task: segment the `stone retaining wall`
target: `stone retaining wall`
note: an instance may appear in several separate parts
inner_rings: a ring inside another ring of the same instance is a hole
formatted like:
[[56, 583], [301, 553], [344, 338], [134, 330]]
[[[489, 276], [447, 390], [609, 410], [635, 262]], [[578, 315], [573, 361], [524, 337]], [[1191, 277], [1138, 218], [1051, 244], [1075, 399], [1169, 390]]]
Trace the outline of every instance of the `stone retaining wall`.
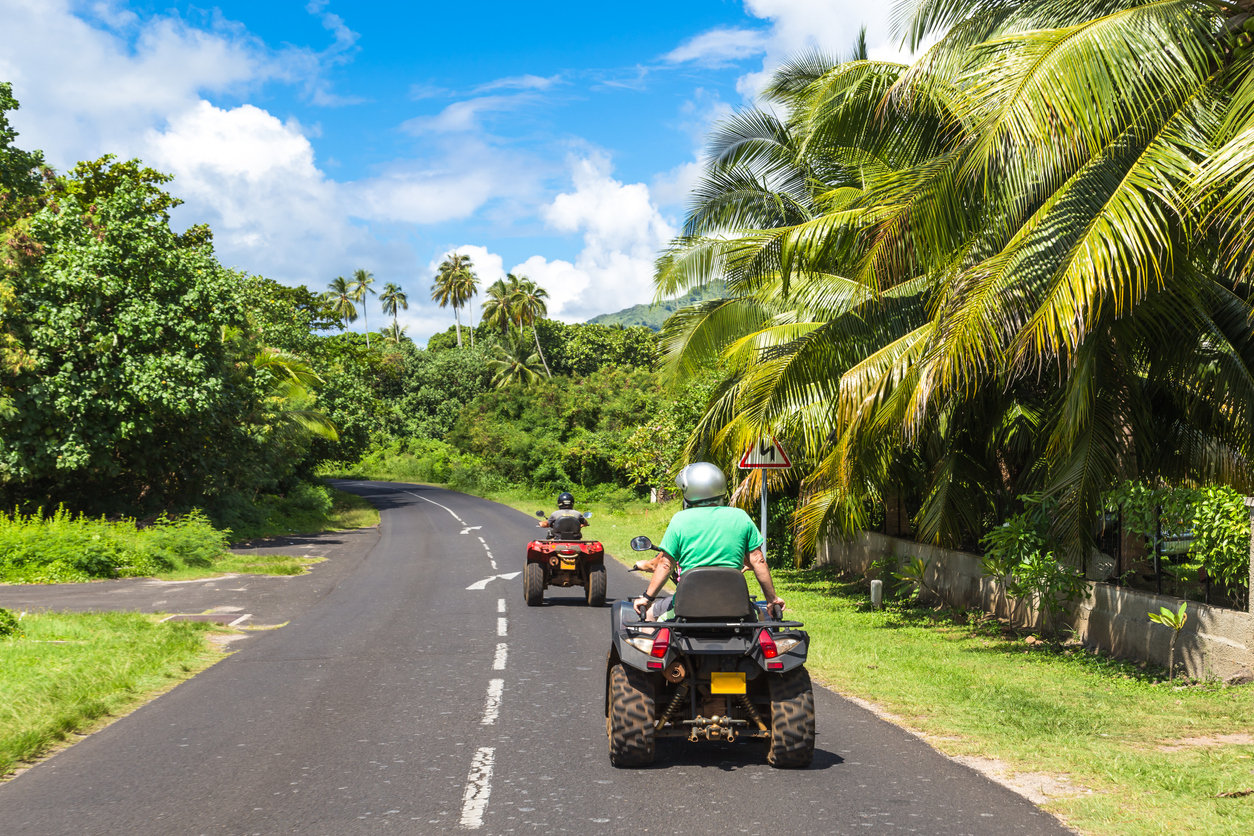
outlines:
[[[979, 556], [866, 531], [851, 541], [830, 540], [820, 545], [816, 565], [832, 565], [854, 573], [869, 574], [873, 561], [894, 554], [899, 562], [916, 556], [931, 561], [926, 581], [950, 605], [981, 609], [1006, 618], [1010, 613], [996, 581], [982, 576]], [[1132, 590], [1103, 583], [1090, 583], [1091, 597], [1063, 618], [1085, 645], [1100, 647], [1119, 657], [1167, 666], [1171, 628], [1148, 621], [1148, 614], [1165, 606], [1175, 611], [1182, 599]], [[1177, 670], [1186, 669], [1191, 676], [1210, 679], [1244, 678], [1254, 671], [1254, 614], [1189, 602], [1188, 620], [1176, 643]]]

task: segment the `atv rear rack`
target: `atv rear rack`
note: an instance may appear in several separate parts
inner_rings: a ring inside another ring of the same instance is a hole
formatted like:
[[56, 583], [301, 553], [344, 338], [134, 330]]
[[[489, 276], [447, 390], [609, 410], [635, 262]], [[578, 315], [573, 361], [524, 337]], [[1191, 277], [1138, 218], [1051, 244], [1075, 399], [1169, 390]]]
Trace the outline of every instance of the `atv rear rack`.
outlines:
[[802, 622], [790, 621], [728, 622], [687, 622], [665, 621], [643, 621], [627, 622], [620, 622], [620, 628], [629, 632], [641, 632], [647, 629], [654, 629], [665, 627], [679, 633], [691, 631], [720, 630], [748, 631], [765, 629], [771, 630], [797, 629], [804, 626]]

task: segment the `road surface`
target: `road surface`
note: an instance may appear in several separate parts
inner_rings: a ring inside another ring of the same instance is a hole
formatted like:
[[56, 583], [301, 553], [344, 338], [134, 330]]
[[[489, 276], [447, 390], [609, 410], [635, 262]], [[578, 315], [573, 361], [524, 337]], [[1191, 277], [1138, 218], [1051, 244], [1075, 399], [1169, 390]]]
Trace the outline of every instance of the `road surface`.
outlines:
[[[262, 634], [225, 660], [107, 728], [0, 786], [0, 831], [6, 836], [228, 834], [435, 834], [439, 833], [702, 834], [1063, 834], [1071, 832], [1021, 797], [936, 753], [919, 740], [826, 690], [817, 690], [818, 746], [811, 770], [773, 771], [742, 744], [693, 746], [666, 740], [652, 769], [616, 771], [608, 762], [602, 699], [609, 609], [587, 609], [580, 589], [549, 591], [543, 608], [526, 608], [520, 584], [524, 545], [536, 534], [534, 519], [482, 499], [428, 487], [354, 482], [346, 487], [374, 500], [383, 510], [379, 541], [355, 569], [283, 628]], [[609, 561], [609, 597], [638, 593], [645, 581]]]

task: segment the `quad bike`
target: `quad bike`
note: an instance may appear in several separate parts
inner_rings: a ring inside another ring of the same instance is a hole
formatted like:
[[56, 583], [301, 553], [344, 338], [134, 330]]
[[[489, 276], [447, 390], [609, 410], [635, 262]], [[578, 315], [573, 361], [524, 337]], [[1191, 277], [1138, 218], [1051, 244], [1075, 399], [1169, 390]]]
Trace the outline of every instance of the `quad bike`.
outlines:
[[[523, 581], [525, 599], [528, 606], [539, 606], [543, 604], [544, 590], [550, 586], [568, 587], [584, 586], [588, 606], [597, 607], [604, 605], [606, 596], [606, 580], [603, 545], [599, 542], [582, 540], [577, 518], [569, 517], [556, 521], [560, 524], [550, 528], [548, 540], [533, 540], [528, 545]], [[582, 518], [591, 519], [591, 513], [585, 513]], [[537, 511], [537, 516], [546, 517], [543, 511]], [[562, 524], [569, 520], [577, 525]]]
[[[805, 666], [809, 639], [800, 622], [782, 620], [763, 603], [751, 601], [743, 574], [734, 568], [704, 567], [685, 571], [676, 588], [672, 621], [640, 621], [629, 600], [617, 602], [611, 612], [612, 645], [607, 659], [605, 703], [610, 760], [615, 767], [643, 767], [653, 763], [657, 738], [675, 737], [692, 742], [749, 740], [760, 746], [768, 762], [778, 768], [806, 768], [812, 763], [815, 735], [814, 696]], [[633, 550], [657, 550], [646, 536], [632, 539]]]

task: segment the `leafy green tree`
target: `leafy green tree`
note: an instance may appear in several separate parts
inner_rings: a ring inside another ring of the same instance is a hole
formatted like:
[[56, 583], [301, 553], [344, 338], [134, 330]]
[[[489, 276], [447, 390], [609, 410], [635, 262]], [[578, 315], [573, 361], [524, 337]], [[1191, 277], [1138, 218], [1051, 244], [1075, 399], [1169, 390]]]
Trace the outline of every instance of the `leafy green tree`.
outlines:
[[241, 277], [222, 268], [199, 236], [173, 233], [163, 215], [171, 202], [156, 195], [161, 177], [151, 170], [107, 160], [81, 166], [55, 185], [57, 197], [11, 230], [0, 249], [0, 270], [17, 297], [14, 336], [33, 361], [9, 379], [14, 412], [0, 421], [0, 487], [5, 499], [99, 511], [194, 502], [207, 493], [231, 489], [241, 481], [240, 463], [255, 447], [242, 423], [259, 398], [247, 376], [237, 374], [234, 358], [223, 340], [224, 329], [244, 325]]
[[364, 269], [358, 269], [354, 271], [352, 280], [348, 287], [354, 301], [362, 304], [362, 310], [365, 327], [367, 349], [370, 345], [370, 335], [368, 321], [368, 295], [377, 294], [371, 287], [375, 280], [372, 274]]
[[0, 82], [0, 231], [18, 218], [33, 211], [35, 200], [42, 194], [44, 163], [42, 153], [38, 151], [24, 151], [12, 146], [19, 133], [11, 126], [7, 114], [19, 109], [19, 103], [12, 93], [12, 85], [7, 82]]
[[346, 328], [349, 323], [355, 322], [358, 315], [355, 303], [359, 300], [356, 292], [350, 282], [341, 277], [336, 277], [329, 285], [328, 291], [324, 294], [324, 298], [329, 308], [339, 320], [342, 328]]
[[485, 292], [486, 298], [483, 304], [481, 320], [504, 335], [508, 333], [511, 326], [521, 327], [517, 312], [518, 278], [511, 273], [504, 279], [499, 279], [487, 288]]
[[651, 329], [639, 326], [621, 327], [590, 323], [568, 324], [549, 319], [541, 319], [534, 326], [554, 374], [577, 377], [586, 377], [602, 367], [611, 366], [653, 369], [659, 338]]

